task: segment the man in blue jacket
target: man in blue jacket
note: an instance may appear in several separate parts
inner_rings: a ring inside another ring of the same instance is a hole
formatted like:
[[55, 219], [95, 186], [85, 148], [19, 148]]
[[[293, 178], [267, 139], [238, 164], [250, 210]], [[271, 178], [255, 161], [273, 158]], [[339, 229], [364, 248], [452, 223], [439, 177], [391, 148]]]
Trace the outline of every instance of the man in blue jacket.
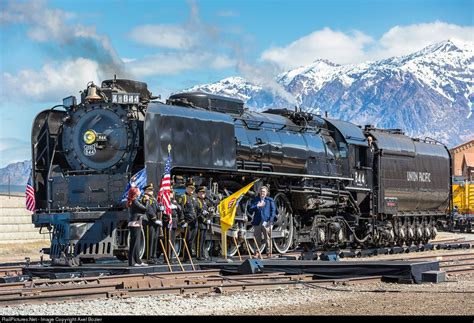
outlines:
[[[251, 223], [254, 227], [254, 233], [258, 246], [262, 246], [262, 232], [268, 250], [269, 250], [270, 236], [270, 230], [276, 217], [276, 208], [274, 200], [268, 196], [269, 190], [267, 186], [262, 186], [260, 189], [260, 194], [252, 200], [248, 208], [249, 213], [254, 213], [253, 219]], [[258, 257], [259, 249], [261, 248], [257, 248], [256, 254]]]

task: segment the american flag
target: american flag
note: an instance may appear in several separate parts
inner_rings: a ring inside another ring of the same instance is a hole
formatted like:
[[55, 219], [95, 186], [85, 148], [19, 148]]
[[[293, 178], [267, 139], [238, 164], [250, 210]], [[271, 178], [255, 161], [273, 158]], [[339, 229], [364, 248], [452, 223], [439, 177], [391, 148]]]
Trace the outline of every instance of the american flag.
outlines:
[[[165, 214], [170, 215], [171, 215], [172, 214], [170, 198], [171, 179], [170, 175], [171, 165], [171, 156], [169, 152], [168, 157], [164, 170], [164, 174], [161, 180], [160, 187], [158, 194], [158, 200], [164, 205], [165, 209]], [[172, 221], [170, 216], [170, 220], [169, 224], [171, 225]]]
[[34, 212], [35, 210], [35, 194], [34, 189], [32, 185], [32, 172], [30, 172], [29, 180], [28, 181], [26, 187], [25, 196], [26, 194], [26, 207], [28, 211]]

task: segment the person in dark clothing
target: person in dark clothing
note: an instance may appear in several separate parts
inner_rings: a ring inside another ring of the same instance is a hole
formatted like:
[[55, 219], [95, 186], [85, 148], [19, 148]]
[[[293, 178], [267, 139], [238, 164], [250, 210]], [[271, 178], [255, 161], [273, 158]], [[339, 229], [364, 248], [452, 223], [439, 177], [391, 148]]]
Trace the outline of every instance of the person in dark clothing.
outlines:
[[[194, 183], [190, 182], [186, 186], [186, 192], [180, 197], [179, 202], [182, 212], [182, 217], [180, 221], [180, 225], [182, 230], [184, 230], [184, 238], [192, 258], [193, 253], [192, 250], [196, 236], [197, 230], [197, 199], [194, 193], [195, 187]], [[183, 245], [183, 261], [189, 260], [188, 254]]]
[[153, 184], [149, 184], [144, 187], [144, 194], [141, 199], [142, 204], [146, 206], [146, 230], [145, 234], [148, 248], [147, 260], [149, 264], [158, 264], [158, 259], [161, 253], [161, 248], [159, 245], [159, 239], [163, 237], [162, 222], [162, 205], [158, 202], [154, 196], [154, 191]]
[[209, 199], [206, 198], [206, 186], [202, 186], [198, 189], [197, 196], [198, 205], [197, 214], [198, 229], [197, 238], [197, 243], [196, 247], [197, 255], [197, 260], [208, 260], [205, 250], [205, 243], [206, 239], [207, 229], [211, 222], [211, 208], [213, 207]]
[[141, 242], [142, 220], [145, 215], [146, 208], [140, 201], [139, 197], [141, 192], [137, 187], [131, 187], [128, 193], [127, 201], [127, 205], [129, 212], [129, 218], [128, 227], [130, 236], [130, 240], [128, 260], [129, 266], [147, 266], [147, 264], [143, 263], [140, 257], [140, 252], [142, 241]]
[[174, 196], [174, 192], [171, 188], [170, 193], [170, 201], [171, 215], [163, 212], [163, 224], [164, 242], [166, 251], [169, 259], [173, 259], [174, 255], [171, 249], [170, 244], [175, 245], [176, 235], [176, 231], [178, 223], [178, 219], [182, 217], [179, 215], [181, 212], [181, 207], [176, 200]]
[[276, 217], [276, 208], [274, 200], [268, 196], [269, 190], [265, 185], [260, 188], [260, 194], [251, 201], [248, 208], [249, 213], [254, 213], [253, 219], [251, 223], [254, 228], [254, 233], [258, 246], [256, 249], [256, 255], [258, 256], [262, 243], [262, 232], [263, 234], [265, 243], [268, 251], [269, 250], [270, 236], [270, 230]]

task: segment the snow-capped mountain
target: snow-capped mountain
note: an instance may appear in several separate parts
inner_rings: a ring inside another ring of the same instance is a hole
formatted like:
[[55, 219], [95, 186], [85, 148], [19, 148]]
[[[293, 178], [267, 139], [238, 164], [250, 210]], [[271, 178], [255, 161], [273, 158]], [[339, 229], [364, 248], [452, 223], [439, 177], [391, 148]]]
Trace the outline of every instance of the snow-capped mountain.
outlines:
[[[290, 70], [277, 76], [276, 81], [289, 93], [293, 96], [303, 110], [321, 114], [328, 113], [331, 118], [337, 118], [353, 122], [360, 125], [370, 124], [384, 128], [401, 128], [409, 135], [422, 138], [429, 137], [439, 140], [451, 147], [474, 138], [474, 117], [472, 113], [474, 97], [474, 43], [455, 40], [449, 40], [429, 46], [418, 52], [405, 56], [358, 64], [340, 65], [324, 60], [317, 60], [309, 65]], [[250, 109], [261, 110], [271, 106], [291, 106], [282, 98], [274, 95], [263, 85], [253, 84], [240, 77], [230, 77], [215, 83], [197, 86], [184, 91], [201, 91], [229, 96], [242, 99]]]
[[18, 162], [10, 164], [5, 167], [0, 169], [0, 185], [22, 185], [26, 186], [30, 175], [31, 167], [31, 161], [26, 160], [22, 162]]

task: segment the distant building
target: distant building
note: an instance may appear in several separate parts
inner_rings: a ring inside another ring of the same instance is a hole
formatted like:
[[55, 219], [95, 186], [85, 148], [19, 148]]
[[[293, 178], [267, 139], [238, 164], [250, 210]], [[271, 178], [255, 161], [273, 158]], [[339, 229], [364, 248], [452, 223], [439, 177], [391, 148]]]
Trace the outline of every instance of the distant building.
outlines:
[[465, 153], [463, 154], [462, 167], [462, 177], [470, 181], [474, 181], [474, 153]]
[[474, 179], [474, 172], [473, 174], [474, 166], [474, 140], [472, 140], [467, 142], [453, 148], [450, 151], [452, 157], [453, 163], [454, 176], [461, 176], [466, 178]]

